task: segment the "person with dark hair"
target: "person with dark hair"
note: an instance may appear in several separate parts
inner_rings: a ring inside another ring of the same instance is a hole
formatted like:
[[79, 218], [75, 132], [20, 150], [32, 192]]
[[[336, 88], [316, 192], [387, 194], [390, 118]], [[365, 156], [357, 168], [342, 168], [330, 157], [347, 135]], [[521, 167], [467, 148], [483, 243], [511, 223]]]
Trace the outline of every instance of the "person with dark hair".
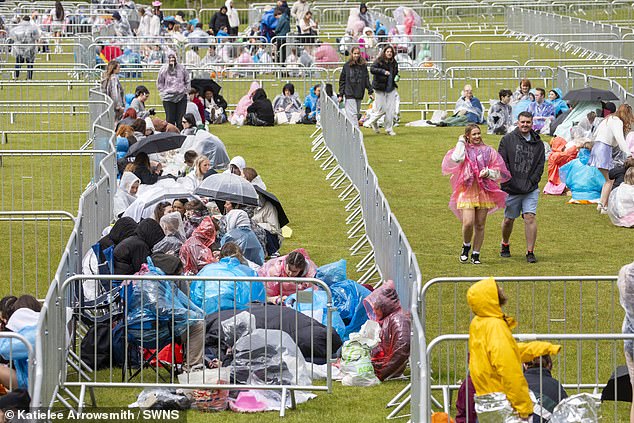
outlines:
[[211, 19], [209, 23], [209, 29], [212, 31], [213, 35], [217, 35], [219, 31], [223, 28], [230, 28], [229, 17], [227, 14], [228, 8], [224, 5], [222, 5], [219, 10], [219, 11], [214, 14]]
[[115, 119], [118, 120], [122, 117], [125, 107], [125, 93], [119, 79], [118, 75], [120, 71], [120, 63], [116, 60], [111, 60], [108, 64], [103, 74], [101, 82], [101, 88], [102, 92], [112, 99], [115, 112]]
[[553, 363], [550, 355], [544, 355], [528, 362], [524, 363], [524, 376], [528, 384], [529, 389], [535, 394], [539, 407], [535, 407], [535, 416], [532, 421], [535, 423], [547, 422], [547, 418], [537, 409], [541, 408], [545, 409], [548, 413], [552, 413], [557, 404], [562, 400], [569, 396], [558, 380], [553, 377], [551, 372]]
[[488, 114], [487, 123], [488, 128], [487, 133], [490, 134], [505, 135], [513, 124], [512, 115], [512, 107], [509, 105], [512, 97], [512, 92], [506, 88], [499, 91], [499, 101], [493, 104], [490, 109]]
[[256, 126], [274, 126], [275, 120], [275, 116], [271, 102], [267, 97], [265, 90], [263, 88], [257, 88], [254, 92], [252, 96], [253, 103], [247, 108], [247, 115], [246, 124]]
[[65, 22], [65, 12], [60, 0], [56, 0], [54, 6], [51, 10], [49, 15], [51, 20], [51, 25], [50, 29], [55, 41], [55, 48], [54, 53], [57, 54], [63, 52], [62, 48], [59, 44], [59, 38], [61, 37]]
[[149, 90], [144, 85], [140, 85], [136, 87], [134, 95], [134, 99], [131, 101], [130, 108], [136, 110], [138, 118], [143, 119], [147, 117], [155, 114], [155, 109], [151, 108], [147, 110], [145, 108], [145, 103], [148, 99], [150, 95]]
[[373, 90], [370, 81], [366, 62], [361, 56], [361, 52], [360, 47], [356, 46], [351, 49], [350, 59], [344, 65], [339, 78], [339, 93], [338, 98], [339, 102], [345, 98], [345, 113], [349, 120], [357, 127], [359, 127], [361, 105], [366, 89], [369, 96], [373, 99]]
[[119, 37], [127, 37], [132, 36], [132, 30], [128, 21], [126, 17], [121, 15], [117, 10], [112, 13], [112, 17], [114, 21], [114, 27], [115, 35]]
[[311, 88], [309, 93], [306, 97], [304, 103], [305, 113], [303, 118], [302, 123], [309, 124], [313, 124], [317, 123], [320, 113], [319, 98], [321, 94], [321, 84], [317, 84], [312, 87]]
[[166, 201], [162, 201], [157, 204], [154, 210], [153, 217], [154, 221], [160, 222], [161, 218], [166, 214], [173, 212], [172, 208], [171, 203]]
[[146, 121], [143, 119], [135, 119], [130, 126], [133, 130], [134, 131], [133, 135], [137, 142], [138, 141], [139, 141], [151, 134], [151, 131], [149, 132], [148, 133]]
[[563, 95], [562, 91], [558, 88], [553, 88], [555, 89], [550, 90], [548, 94], [548, 100], [545, 100], [553, 106], [555, 113], [555, 117], [559, 116], [560, 114], [568, 112], [570, 109], [567, 103], [562, 99]]
[[506, 200], [504, 219], [502, 223], [502, 236], [500, 256], [507, 258], [511, 256], [509, 242], [515, 219], [521, 215], [524, 220], [527, 250], [526, 259], [528, 263], [537, 263], [534, 252], [537, 230], [536, 212], [539, 196], [539, 189], [538, 185], [544, 171], [545, 157], [545, 148], [539, 134], [532, 129], [532, 115], [528, 112], [521, 112], [518, 117], [518, 127], [512, 132], [504, 136], [499, 143], [498, 151], [512, 177], [501, 185], [503, 191], [509, 194]]
[[183, 218], [185, 214], [185, 206], [188, 202], [189, 201], [186, 197], [181, 199], [177, 199], [173, 201], [172, 206], [173, 210], [180, 213]]
[[282, 93], [276, 96], [273, 102], [273, 108], [275, 115], [275, 120], [277, 124], [285, 124], [283, 123], [296, 124], [301, 120], [303, 113], [301, 101], [295, 91], [294, 85], [291, 83], [286, 83], [282, 89]]
[[385, 115], [384, 126], [387, 134], [393, 136], [397, 134], [392, 130], [397, 99], [397, 87], [396, 83], [399, 79], [398, 72], [398, 64], [395, 58], [395, 50], [391, 45], [387, 45], [383, 50], [379, 56], [371, 66], [370, 71], [374, 75], [372, 86], [375, 92], [376, 99], [373, 106], [373, 112], [368, 124], [372, 127], [375, 133], [379, 133], [378, 120]]
[[285, 63], [286, 59], [286, 53], [287, 47], [282, 48], [287, 42], [287, 35], [291, 32], [290, 23], [290, 11], [287, 7], [286, 12], [278, 7], [274, 12], [274, 16], [277, 20], [277, 24], [274, 32], [275, 34], [277, 53], [278, 62]]
[[529, 79], [524, 78], [520, 80], [519, 85], [515, 92], [513, 93], [511, 101], [511, 105], [513, 106], [519, 102], [523, 100], [530, 100], [529, 94], [532, 87], [531, 83]]
[[193, 114], [189, 113], [187, 113], [183, 116], [181, 124], [182, 123], [183, 128], [181, 132], [182, 135], [195, 135], [197, 131], [196, 120], [196, 119]]
[[200, 94], [198, 88], [192, 87], [189, 92], [187, 108], [187, 112], [193, 114], [197, 125], [205, 123], [205, 107], [201, 99]]
[[555, 110], [552, 104], [546, 100], [546, 91], [542, 88], [535, 88], [535, 100], [529, 104], [527, 111], [533, 115], [533, 129], [539, 133], [546, 125], [550, 126], [550, 122], [555, 118]]
[[182, 65], [177, 62], [177, 58], [175, 52], [168, 53], [168, 63], [161, 68], [158, 74], [157, 83], [158, 90], [162, 100], [166, 115], [167, 122], [176, 125], [180, 131], [182, 129], [181, 119], [186, 112], [187, 102], [187, 96], [191, 87], [190, 82], [190, 76], [188, 70]]
[[12, 52], [16, 58], [16, 69], [14, 75], [16, 79], [19, 77], [19, 70], [22, 63], [25, 63], [27, 68], [27, 80], [33, 79], [33, 64], [35, 60], [38, 47], [37, 44], [41, 36], [41, 32], [36, 24], [32, 23], [29, 16], [24, 16], [20, 22], [9, 31], [9, 38], [14, 42], [11, 46]]
[[132, 171], [140, 180], [142, 184], [150, 185], [155, 183], [159, 180], [162, 173], [161, 164], [154, 168], [153, 169], [150, 163], [149, 157], [146, 152], [141, 152], [136, 155], [134, 161], [132, 165]]
[[365, 3], [361, 3], [359, 9], [359, 19], [364, 22], [364, 27], [368, 27], [373, 28], [375, 27], [375, 21], [374, 19], [368, 11], [367, 5]]
[[[288, 255], [275, 258], [268, 261], [258, 270], [258, 275], [262, 277], [276, 277], [311, 278], [316, 275], [317, 268], [314, 262], [309, 258], [308, 254], [304, 249], [300, 248], [291, 252]], [[276, 303], [282, 303], [285, 297], [298, 291], [309, 287], [311, 284], [303, 284], [272, 282], [266, 282], [266, 289], [269, 302]]]

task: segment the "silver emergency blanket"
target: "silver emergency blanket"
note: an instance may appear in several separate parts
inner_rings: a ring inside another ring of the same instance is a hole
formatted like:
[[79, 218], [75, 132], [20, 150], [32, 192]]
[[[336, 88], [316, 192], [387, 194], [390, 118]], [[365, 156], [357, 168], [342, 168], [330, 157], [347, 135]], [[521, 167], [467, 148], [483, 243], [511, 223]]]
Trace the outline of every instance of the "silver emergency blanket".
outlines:
[[550, 423], [594, 423], [599, 421], [600, 417], [600, 401], [589, 393], [581, 393], [569, 397], [561, 401], [554, 409]]
[[478, 423], [521, 423], [522, 421], [518, 414], [513, 408], [504, 393], [497, 392], [478, 396], [475, 397], [475, 410], [477, 414]]

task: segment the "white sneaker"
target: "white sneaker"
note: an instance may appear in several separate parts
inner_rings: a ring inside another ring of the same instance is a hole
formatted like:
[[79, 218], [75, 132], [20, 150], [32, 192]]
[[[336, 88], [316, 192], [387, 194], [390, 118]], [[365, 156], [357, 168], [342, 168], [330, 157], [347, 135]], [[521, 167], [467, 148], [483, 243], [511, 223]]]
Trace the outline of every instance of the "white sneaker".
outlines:
[[389, 130], [385, 132], [387, 133], [386, 134], [390, 136], [396, 136], [396, 134], [393, 130]]
[[371, 122], [371, 126], [375, 133], [379, 134], [380, 132], [379, 127], [377, 122], [376, 121], [372, 123]]

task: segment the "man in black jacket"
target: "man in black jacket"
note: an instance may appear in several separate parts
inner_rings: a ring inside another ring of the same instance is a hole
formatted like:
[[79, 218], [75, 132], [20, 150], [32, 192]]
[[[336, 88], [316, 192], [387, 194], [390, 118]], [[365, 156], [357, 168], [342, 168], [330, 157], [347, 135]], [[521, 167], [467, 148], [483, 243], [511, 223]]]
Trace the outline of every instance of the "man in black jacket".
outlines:
[[344, 64], [339, 80], [339, 96], [340, 101], [345, 96], [345, 112], [349, 119], [358, 127], [361, 105], [366, 89], [371, 98], [373, 93], [365, 60], [361, 57], [360, 48], [355, 46], [351, 50], [351, 56], [349, 61]]
[[548, 420], [549, 414], [553, 412], [556, 405], [569, 396], [559, 381], [552, 377], [552, 359], [548, 354], [535, 359], [528, 363], [524, 363], [524, 374], [530, 390], [534, 393], [538, 401], [539, 408], [535, 406], [534, 413], [533, 422], [544, 422]]
[[506, 203], [502, 231], [501, 257], [511, 257], [509, 242], [513, 228], [514, 220], [522, 214], [524, 221], [527, 250], [526, 259], [528, 263], [536, 263], [534, 248], [537, 232], [536, 211], [539, 194], [538, 185], [544, 170], [545, 156], [544, 144], [538, 134], [532, 130], [532, 115], [528, 112], [521, 112], [518, 118], [518, 127], [512, 132], [506, 135], [501, 139], [498, 150], [504, 161], [511, 175], [511, 179], [501, 185], [502, 190], [509, 194]]

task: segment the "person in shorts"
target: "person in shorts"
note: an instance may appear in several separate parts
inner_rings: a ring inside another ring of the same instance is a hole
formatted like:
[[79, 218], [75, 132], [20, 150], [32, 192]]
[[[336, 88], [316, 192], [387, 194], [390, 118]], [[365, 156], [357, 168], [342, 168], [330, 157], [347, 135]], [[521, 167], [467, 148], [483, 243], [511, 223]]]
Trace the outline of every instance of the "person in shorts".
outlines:
[[540, 137], [532, 128], [533, 118], [529, 112], [523, 112], [519, 114], [517, 128], [502, 138], [497, 151], [502, 157], [511, 175], [511, 179], [501, 185], [502, 190], [509, 194], [506, 201], [502, 230], [501, 257], [511, 257], [509, 242], [515, 219], [521, 215], [524, 220], [527, 250], [526, 259], [528, 263], [537, 263], [534, 250], [537, 233], [536, 213], [539, 195], [538, 185], [544, 171], [545, 157], [545, 147]]

